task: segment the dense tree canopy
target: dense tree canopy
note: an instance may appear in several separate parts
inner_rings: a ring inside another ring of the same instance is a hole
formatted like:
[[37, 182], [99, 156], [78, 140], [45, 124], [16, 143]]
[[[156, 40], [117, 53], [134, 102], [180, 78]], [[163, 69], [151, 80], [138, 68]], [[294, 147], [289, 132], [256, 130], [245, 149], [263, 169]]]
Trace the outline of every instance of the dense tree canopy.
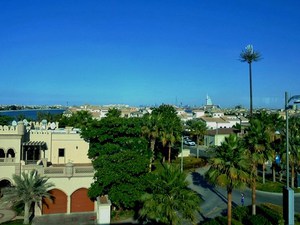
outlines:
[[161, 144], [162, 144], [163, 149], [165, 146], [167, 149], [167, 154], [164, 152], [162, 152], [164, 156], [168, 157], [169, 164], [171, 162], [172, 152], [171, 152], [173, 147], [175, 143], [180, 141], [181, 139], [183, 129], [180, 118], [178, 116], [176, 110], [173, 106], [169, 105], [164, 105], [164, 104], [156, 108], [154, 108], [151, 114], [155, 117], [160, 119], [158, 120], [157, 120], [159, 135], [159, 139]]
[[83, 110], [73, 113], [70, 117], [65, 116], [59, 117], [58, 116], [58, 120], [60, 124], [60, 127], [64, 127], [68, 126], [78, 128], [83, 128], [89, 125], [93, 120], [92, 114], [90, 112]]
[[122, 208], [131, 208], [135, 206], [145, 188], [144, 181], [146, 175], [149, 169], [149, 163], [151, 156], [151, 151], [149, 150], [147, 140], [143, 137], [141, 132], [142, 122], [141, 118], [121, 118], [117, 116], [110, 116], [98, 121], [94, 121], [83, 130], [82, 136], [91, 143], [90, 144], [88, 155], [92, 162], [95, 169], [94, 181], [89, 190], [89, 196], [93, 198], [99, 196], [108, 194], [110, 199], [115, 206]]
[[13, 118], [8, 116], [2, 115], [0, 115], [0, 125], [11, 125], [11, 123], [13, 120]]

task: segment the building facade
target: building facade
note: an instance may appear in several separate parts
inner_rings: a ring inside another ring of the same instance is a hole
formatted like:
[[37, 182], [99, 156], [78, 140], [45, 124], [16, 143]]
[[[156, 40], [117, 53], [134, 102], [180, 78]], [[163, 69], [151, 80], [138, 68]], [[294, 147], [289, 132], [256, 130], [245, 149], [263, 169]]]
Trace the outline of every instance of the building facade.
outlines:
[[54, 202], [44, 202], [41, 210], [36, 210], [36, 215], [60, 213], [87, 212], [96, 212], [96, 201], [90, 200], [87, 194], [88, 189], [93, 181], [94, 171], [90, 161], [87, 156], [89, 144], [80, 137], [80, 130], [72, 128], [60, 129], [57, 123], [46, 123], [44, 121], [40, 123], [34, 123], [24, 124], [24, 122], [19, 122], [12, 126], [0, 126], [0, 188], [4, 188], [13, 185], [13, 174], [19, 175], [23, 172], [28, 172], [32, 170], [36, 170], [42, 175], [49, 177], [49, 181], [55, 185], [49, 192], [54, 196]]

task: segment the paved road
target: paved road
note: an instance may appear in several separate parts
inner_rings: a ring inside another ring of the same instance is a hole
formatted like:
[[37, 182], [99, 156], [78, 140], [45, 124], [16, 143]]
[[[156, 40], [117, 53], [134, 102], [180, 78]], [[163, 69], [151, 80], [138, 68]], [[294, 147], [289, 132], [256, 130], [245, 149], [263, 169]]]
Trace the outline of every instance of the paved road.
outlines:
[[[227, 206], [227, 193], [225, 189], [217, 187], [214, 187], [206, 182], [203, 176], [203, 174], [207, 171], [208, 167], [204, 167], [198, 169], [187, 177], [190, 183], [190, 188], [196, 191], [202, 197], [204, 201], [201, 205], [201, 214], [198, 219], [201, 221], [209, 218], [213, 218], [222, 214], [226, 212]], [[272, 193], [256, 191], [257, 204], [262, 203], [268, 202], [279, 205], [282, 205], [282, 193]], [[232, 196], [233, 206], [241, 205], [241, 193], [244, 193], [245, 197], [245, 205], [251, 205], [251, 189], [246, 189], [242, 191], [234, 191]], [[300, 213], [300, 194], [295, 194], [295, 211]]]

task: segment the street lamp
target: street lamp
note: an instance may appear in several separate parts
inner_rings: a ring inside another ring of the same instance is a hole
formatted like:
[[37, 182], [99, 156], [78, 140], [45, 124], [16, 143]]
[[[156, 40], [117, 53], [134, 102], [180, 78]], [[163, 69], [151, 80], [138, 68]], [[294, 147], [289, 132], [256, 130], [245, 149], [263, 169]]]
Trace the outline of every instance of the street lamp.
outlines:
[[294, 191], [289, 186], [289, 123], [289, 119], [288, 110], [290, 109], [291, 105], [288, 104], [293, 101], [294, 105], [296, 103], [300, 103], [300, 95], [295, 95], [289, 98], [287, 92], [285, 92], [285, 103], [286, 123], [286, 187], [283, 188], [283, 215], [285, 222], [285, 224], [290, 225], [294, 225]]
[[182, 173], [183, 171], [183, 135], [181, 138], [181, 166], [180, 167]]

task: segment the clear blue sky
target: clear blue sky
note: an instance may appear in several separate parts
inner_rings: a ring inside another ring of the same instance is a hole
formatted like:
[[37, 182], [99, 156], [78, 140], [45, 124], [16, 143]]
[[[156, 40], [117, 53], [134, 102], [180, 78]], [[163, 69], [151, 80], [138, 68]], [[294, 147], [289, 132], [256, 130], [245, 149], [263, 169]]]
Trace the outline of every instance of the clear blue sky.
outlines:
[[163, 104], [203, 105], [207, 94], [211, 97], [214, 104], [218, 104], [222, 107], [231, 107], [240, 104], [249, 109], [249, 87], [248, 64], [239, 62], [239, 54], [247, 44], [252, 44], [255, 50], [260, 51], [264, 59], [253, 64], [253, 107], [283, 107], [285, 90], [294, 95], [300, 93], [300, 2], [296, 0], [292, 1], [272, 0], [235, 0], [231, 1], [213, 0], [209, 1], [195, 0], [102, 0], [95, 1], [70, 0], [0, 0], [0, 87], [1, 91], [0, 104], [49, 104], [76, 105], [88, 103], [97, 105], [110, 104], [148, 105]]

